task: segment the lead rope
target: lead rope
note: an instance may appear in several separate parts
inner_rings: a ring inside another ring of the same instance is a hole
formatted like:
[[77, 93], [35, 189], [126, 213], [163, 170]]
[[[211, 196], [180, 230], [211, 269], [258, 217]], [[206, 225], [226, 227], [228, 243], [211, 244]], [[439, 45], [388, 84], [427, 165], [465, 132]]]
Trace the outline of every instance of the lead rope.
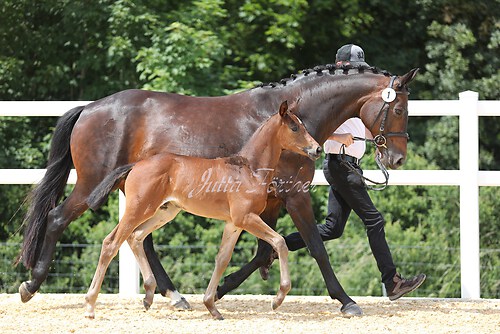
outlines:
[[[378, 182], [370, 179], [366, 177], [350, 164], [346, 161], [345, 156], [345, 149], [346, 145], [342, 144], [340, 152], [341, 158], [341, 164], [351, 171], [359, 175], [363, 181], [367, 189], [372, 190], [379, 191], [383, 190], [387, 187], [389, 178], [389, 174], [387, 170], [380, 160], [379, 153], [374, 157], [378, 167], [384, 176], [385, 180], [384, 182]], [[355, 136], [353, 140], [361, 140], [371, 142], [377, 145], [373, 139], [369, 139]], [[368, 181], [374, 185], [367, 184], [366, 181]]]

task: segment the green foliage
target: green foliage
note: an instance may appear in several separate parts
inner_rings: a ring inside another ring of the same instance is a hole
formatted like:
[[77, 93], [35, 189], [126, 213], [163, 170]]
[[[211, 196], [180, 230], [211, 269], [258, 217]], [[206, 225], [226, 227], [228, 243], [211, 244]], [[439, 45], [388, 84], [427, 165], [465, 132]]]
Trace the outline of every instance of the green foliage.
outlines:
[[[3, 0], [0, 7], [0, 100], [93, 100], [125, 88], [143, 88], [197, 95], [220, 95], [251, 87], [256, 82], [276, 81], [302, 68], [333, 62], [336, 49], [346, 42], [364, 46], [368, 63], [401, 75], [414, 67], [421, 67], [411, 97], [422, 99], [455, 99], [461, 90], [477, 90], [481, 99], [499, 99], [499, 1], [419, 0], [415, 2], [299, 0], [112, 1]], [[459, 195], [456, 187], [398, 187], [372, 193], [373, 200], [386, 219], [386, 234], [397, 265], [404, 276], [426, 271], [429, 280], [414, 294], [420, 296], [455, 297], [460, 296], [458, 210]], [[203, 292], [210, 277], [223, 228], [223, 223], [182, 213], [173, 221], [153, 235], [167, 271], [183, 293]], [[96, 267], [101, 241], [118, 219], [117, 196], [113, 195], [106, 206], [96, 212], [89, 211], [69, 226], [59, 242], [68, 247], [59, 247], [51, 274], [41, 290], [46, 292], [85, 291]], [[381, 295], [380, 275], [370, 251], [362, 222], [353, 214], [341, 239], [325, 243], [336, 273], [348, 292], [354, 295]], [[414, 118], [408, 124], [412, 140], [409, 145], [406, 169], [456, 169], [458, 165], [458, 121], [456, 117]], [[55, 118], [11, 118], [1, 117], [0, 122], [0, 167], [5, 168], [44, 168]], [[20, 229], [24, 209], [21, 205], [30, 186], [0, 186], [0, 214], [4, 223], [0, 227], [0, 288], [2, 292], [15, 292], [19, 283], [30, 276], [20, 265], [13, 270], [11, 263], [19, 251]], [[498, 188], [480, 188], [481, 288], [482, 296], [498, 298], [500, 258], [498, 247], [499, 216], [494, 209], [499, 206]], [[325, 294], [325, 287], [318, 267], [304, 249], [290, 254], [293, 294]], [[480, 120], [480, 167], [489, 170], [500, 170], [500, 118], [483, 116]], [[269, 282], [263, 282], [258, 273], [253, 274], [235, 293], [274, 293], [278, 285], [278, 268], [274, 265]], [[227, 272], [233, 272], [250, 259], [256, 251], [255, 237], [243, 232]], [[321, 224], [326, 214], [327, 187], [316, 186], [311, 192], [316, 220]], [[282, 235], [297, 230], [284, 210], [279, 219], [278, 230]], [[116, 291], [117, 263], [115, 259], [105, 281], [105, 291]], [[376, 168], [369, 152], [363, 162], [365, 168]]]
[[142, 49], [137, 56], [138, 62], [137, 69], [141, 74], [140, 78], [147, 81], [145, 88], [189, 94], [215, 95], [221, 91], [215, 85], [207, 87], [205, 81], [220, 75], [220, 60], [223, 53], [223, 46], [215, 34], [207, 30], [198, 30], [179, 22], [174, 22], [169, 26], [155, 33], [152, 38], [152, 46]]

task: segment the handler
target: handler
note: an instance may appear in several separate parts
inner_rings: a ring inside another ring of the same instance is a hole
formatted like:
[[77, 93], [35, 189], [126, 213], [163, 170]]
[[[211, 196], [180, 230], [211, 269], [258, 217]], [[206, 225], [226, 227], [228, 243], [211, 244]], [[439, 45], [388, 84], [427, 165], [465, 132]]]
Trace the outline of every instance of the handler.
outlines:
[[[362, 170], [359, 165], [359, 161], [363, 157], [366, 148], [365, 141], [354, 141], [354, 137], [373, 138], [372, 135], [359, 118], [351, 118], [342, 124], [328, 139], [323, 146], [327, 157], [323, 163], [323, 172], [330, 186], [328, 202], [328, 213], [325, 219], [325, 223], [317, 225], [318, 229], [323, 241], [341, 238], [349, 216], [352, 210], [359, 216], [365, 226], [371, 250], [374, 256], [389, 298], [393, 301], [415, 290], [424, 282], [426, 275], [422, 274], [406, 279], [398, 273], [385, 237], [384, 219], [381, 213], [377, 210], [368, 193], [362, 177]], [[354, 66], [365, 65], [364, 51], [358, 45], [348, 44], [338, 49], [336, 56], [336, 67], [350, 64]], [[296, 232], [284, 237], [289, 250], [293, 251], [306, 247], [305, 243], [299, 233]], [[269, 268], [276, 256], [273, 251], [268, 265], [260, 268], [262, 278], [267, 280]], [[353, 168], [348, 168], [340, 162], [346, 161]], [[345, 144], [345, 155], [340, 151]]]

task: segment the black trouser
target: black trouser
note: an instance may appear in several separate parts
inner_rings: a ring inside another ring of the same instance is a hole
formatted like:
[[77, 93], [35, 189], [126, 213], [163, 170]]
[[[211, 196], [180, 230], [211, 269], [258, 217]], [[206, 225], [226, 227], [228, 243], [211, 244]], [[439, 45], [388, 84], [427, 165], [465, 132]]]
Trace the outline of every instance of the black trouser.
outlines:
[[[341, 164], [338, 155], [327, 154], [323, 164], [323, 169], [326, 179], [330, 185], [330, 189], [328, 203], [328, 213], [324, 224], [318, 224], [317, 226], [323, 241], [339, 238], [342, 234], [352, 209], [357, 214], [364, 223], [369, 241], [370, 247], [377, 263], [378, 268], [381, 273], [382, 279], [388, 289], [393, 285], [392, 279], [396, 273], [396, 268], [393, 262], [392, 256], [385, 237], [384, 220], [381, 214], [374, 205], [368, 193], [364, 183], [360, 175]], [[298, 232], [285, 236], [286, 243], [290, 251], [293, 251], [305, 247], [305, 243]], [[347, 162], [360, 173], [363, 173], [358, 164], [351, 162]]]

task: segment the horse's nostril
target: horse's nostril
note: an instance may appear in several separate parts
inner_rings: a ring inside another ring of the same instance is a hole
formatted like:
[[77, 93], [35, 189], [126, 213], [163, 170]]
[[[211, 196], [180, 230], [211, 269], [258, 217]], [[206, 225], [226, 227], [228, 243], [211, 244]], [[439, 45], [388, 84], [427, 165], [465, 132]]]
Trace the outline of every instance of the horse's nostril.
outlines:
[[318, 146], [316, 150], [316, 152], [318, 155], [322, 153], [322, 151], [323, 151], [321, 146]]

